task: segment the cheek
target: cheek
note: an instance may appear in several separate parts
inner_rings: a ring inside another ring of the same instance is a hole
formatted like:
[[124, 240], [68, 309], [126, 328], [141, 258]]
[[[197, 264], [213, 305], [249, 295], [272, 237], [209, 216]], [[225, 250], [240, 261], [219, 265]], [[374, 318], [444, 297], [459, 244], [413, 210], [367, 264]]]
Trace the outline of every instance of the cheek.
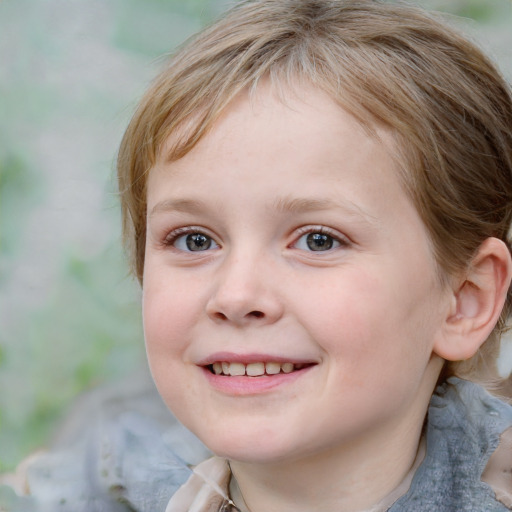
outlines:
[[172, 313], [175, 309], [173, 295], [163, 290], [156, 290], [150, 287], [144, 289], [143, 298], [143, 312], [144, 334], [149, 353], [152, 350], [162, 350], [173, 343], [176, 330], [179, 330], [179, 325], [175, 322], [179, 322], [180, 316]]
[[193, 402], [194, 393], [183, 384], [189, 382], [188, 373], [192, 370], [187, 353], [192, 329], [196, 318], [195, 311], [187, 294], [179, 292], [177, 287], [164, 286], [160, 280], [155, 284], [149, 280], [144, 282], [143, 303], [143, 311], [144, 333], [148, 363], [157, 388], [167, 406], [176, 413], [181, 415], [184, 407], [184, 397]]
[[144, 332], [148, 354], [150, 358], [156, 354], [164, 354], [183, 349], [188, 338], [187, 333], [197, 319], [198, 304], [197, 295], [186, 282], [181, 282], [167, 277], [163, 270], [158, 275], [156, 280], [154, 274], [147, 274], [145, 277], [143, 293], [143, 312]]
[[387, 316], [386, 299], [379, 291], [383, 288], [381, 283], [370, 274], [355, 270], [351, 272], [345, 272], [341, 279], [329, 279], [327, 286], [319, 288], [309, 286], [308, 300], [302, 302], [302, 312], [300, 316], [308, 322], [310, 330], [316, 333], [319, 343], [327, 345], [330, 353], [351, 351], [356, 352], [364, 352], [370, 350], [373, 344], [376, 331], [380, 330]]
[[310, 300], [302, 303], [302, 318], [307, 320], [309, 329], [314, 335], [316, 341], [333, 360], [335, 364], [340, 365], [346, 370], [354, 370], [345, 374], [358, 378], [355, 369], [369, 368], [380, 373], [383, 367], [389, 368], [406, 359], [417, 357], [423, 361], [429, 357], [430, 325], [425, 326], [425, 319], [431, 308], [426, 304], [429, 293], [426, 284], [421, 283], [414, 291], [406, 280], [388, 273], [385, 277], [381, 268], [379, 272], [363, 271], [354, 269], [350, 272], [346, 272], [341, 280], [332, 279], [328, 287], [321, 289], [308, 287], [311, 291]]

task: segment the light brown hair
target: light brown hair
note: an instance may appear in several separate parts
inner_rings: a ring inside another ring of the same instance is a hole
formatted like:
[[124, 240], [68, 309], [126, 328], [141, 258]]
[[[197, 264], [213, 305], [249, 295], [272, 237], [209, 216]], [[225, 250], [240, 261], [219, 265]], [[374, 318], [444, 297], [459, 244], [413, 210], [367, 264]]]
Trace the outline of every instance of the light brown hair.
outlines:
[[[391, 127], [397, 142], [400, 174], [404, 187], [416, 206], [428, 230], [441, 275], [452, 275], [463, 272], [484, 240], [492, 236], [506, 241], [512, 216], [512, 101], [510, 89], [495, 67], [476, 46], [439, 18], [416, 7], [376, 0], [253, 0], [239, 3], [222, 18], [179, 49], [142, 99], [126, 131], [119, 151], [118, 170], [125, 240], [131, 256], [135, 275], [142, 284], [146, 231], [146, 177], [171, 133], [175, 142], [166, 158], [177, 159], [186, 154], [211, 127], [223, 110], [240, 91], [256, 87], [259, 80], [268, 78], [284, 90], [304, 79], [323, 90], [370, 129], [376, 122]], [[452, 365], [450, 372], [475, 379], [482, 374], [491, 375], [497, 353], [499, 337], [511, 308], [508, 300], [496, 329], [473, 360]]]

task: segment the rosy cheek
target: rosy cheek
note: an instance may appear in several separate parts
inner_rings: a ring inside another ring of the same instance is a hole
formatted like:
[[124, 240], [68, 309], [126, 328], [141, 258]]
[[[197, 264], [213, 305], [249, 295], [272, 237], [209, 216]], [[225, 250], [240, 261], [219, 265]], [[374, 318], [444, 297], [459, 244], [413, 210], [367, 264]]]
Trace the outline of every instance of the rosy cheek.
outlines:
[[320, 329], [336, 333], [342, 338], [347, 336], [354, 337], [364, 340], [370, 328], [369, 321], [377, 314], [375, 303], [378, 296], [376, 292], [378, 288], [372, 280], [363, 275], [349, 276], [328, 290], [317, 294], [316, 298], [308, 300], [303, 318], [312, 318]]
[[191, 326], [195, 324], [195, 308], [191, 307], [190, 297], [186, 294], [180, 292], [183, 288], [179, 286], [156, 286], [145, 289], [143, 300], [143, 312], [144, 330], [149, 357], [154, 357], [159, 354], [166, 355], [183, 349], [189, 338]]
[[148, 348], [156, 349], [166, 344], [166, 340], [172, 332], [170, 327], [172, 323], [172, 305], [170, 306], [164, 294], [155, 291], [151, 290], [145, 290], [143, 298], [143, 313], [144, 331]]

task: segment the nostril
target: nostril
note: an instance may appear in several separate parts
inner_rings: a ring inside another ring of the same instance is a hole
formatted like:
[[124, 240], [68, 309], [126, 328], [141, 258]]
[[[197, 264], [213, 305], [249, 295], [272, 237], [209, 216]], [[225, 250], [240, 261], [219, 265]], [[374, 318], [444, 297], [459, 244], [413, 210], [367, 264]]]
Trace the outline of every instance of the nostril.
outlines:
[[208, 316], [214, 321], [223, 323], [225, 322], [244, 323], [248, 321], [259, 319], [263, 319], [267, 318], [267, 314], [260, 310], [249, 310], [247, 313], [243, 311], [229, 311], [227, 310], [223, 312], [222, 309], [218, 310], [208, 311]]

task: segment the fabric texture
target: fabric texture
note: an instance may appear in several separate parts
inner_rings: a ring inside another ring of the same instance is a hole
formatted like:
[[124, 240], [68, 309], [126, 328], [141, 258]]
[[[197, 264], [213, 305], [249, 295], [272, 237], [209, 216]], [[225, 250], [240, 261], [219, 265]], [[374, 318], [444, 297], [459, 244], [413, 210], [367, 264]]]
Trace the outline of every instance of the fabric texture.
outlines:
[[[491, 455], [498, 447], [501, 434], [512, 426], [512, 407], [493, 397], [477, 384], [453, 378], [437, 389], [430, 403], [426, 433], [427, 453], [424, 461], [415, 474], [410, 490], [391, 507], [390, 512], [422, 511], [451, 512], [505, 512], [512, 509], [497, 500], [493, 489], [480, 479]], [[512, 469], [512, 451], [509, 456], [510, 468], [503, 467], [503, 471]], [[509, 487], [512, 491], [512, 477]]]
[[149, 376], [137, 375], [115, 387], [100, 389], [84, 397], [71, 412], [51, 448], [28, 465], [21, 483], [16, 486], [19, 494], [28, 489], [29, 494], [21, 496], [0, 481], [0, 511], [23, 512], [163, 512], [171, 496], [188, 478], [192, 472], [191, 467], [212, 456], [200, 441], [177, 421], [162, 402]]
[[[28, 485], [30, 496], [19, 496], [6, 486], [0, 486], [0, 510], [19, 512], [220, 512], [235, 510], [229, 503], [229, 467], [224, 460], [212, 457], [207, 449], [166, 411], [153, 389], [138, 393], [138, 397], [120, 400], [116, 395], [92, 407], [78, 418], [79, 435], [66, 435], [63, 443], [29, 464], [23, 488]], [[411, 480], [398, 495], [392, 493], [395, 500], [388, 512], [505, 512], [512, 509], [512, 437], [500, 445], [499, 456], [490, 460], [496, 467], [486, 470], [489, 459], [498, 447], [501, 433], [512, 428], [512, 407], [493, 397], [476, 384], [453, 378], [437, 389], [431, 401], [425, 432], [426, 454]], [[484, 469], [498, 485], [493, 488], [481, 480]]]
[[[502, 488], [498, 494], [504, 502], [497, 501], [495, 490], [481, 479], [490, 457], [498, 448], [501, 433], [512, 427], [512, 408], [489, 394], [476, 384], [453, 378], [438, 388], [430, 403], [425, 435], [426, 455], [421, 451], [411, 472], [399, 486], [379, 503], [365, 512], [504, 512], [512, 509], [512, 450], [506, 445], [505, 457], [496, 462], [501, 465], [494, 472], [508, 474], [508, 480], [502, 483], [509, 488]], [[199, 465], [189, 479], [171, 499], [165, 512], [205, 512], [229, 510], [228, 488], [230, 477], [228, 465], [224, 460], [214, 457]]]
[[[167, 506], [165, 512], [199, 512], [223, 511], [243, 512], [235, 506], [233, 499], [239, 504], [244, 500], [236, 486], [233, 489], [229, 464], [226, 460], [218, 457], [213, 457], [203, 462], [193, 469], [193, 473], [186, 482], [172, 497]], [[415, 473], [425, 456], [425, 442], [421, 442], [415, 462], [400, 485], [373, 507], [363, 512], [386, 512], [394, 502], [408, 490]], [[233, 490], [238, 491], [234, 494]]]

